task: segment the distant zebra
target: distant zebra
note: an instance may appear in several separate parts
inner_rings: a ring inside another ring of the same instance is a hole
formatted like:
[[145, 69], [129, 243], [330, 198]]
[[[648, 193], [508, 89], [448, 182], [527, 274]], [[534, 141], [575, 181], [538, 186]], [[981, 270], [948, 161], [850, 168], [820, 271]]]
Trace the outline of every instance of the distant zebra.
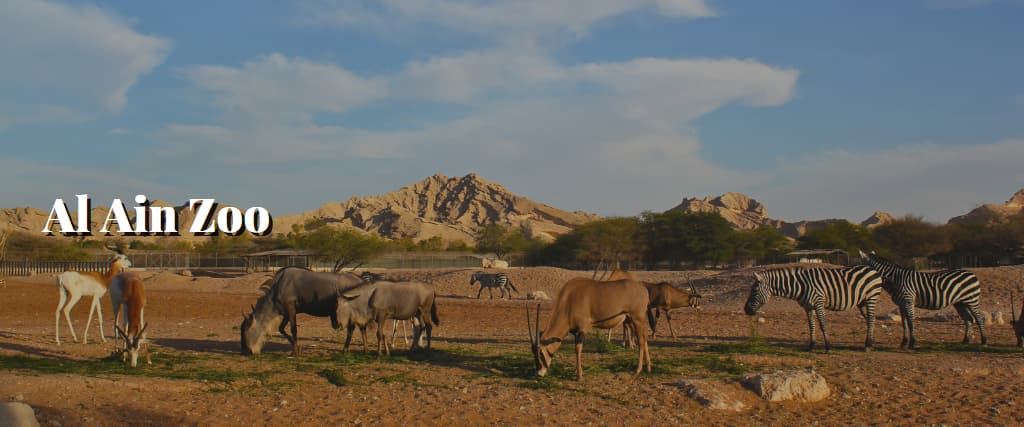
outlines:
[[916, 348], [916, 341], [914, 333], [914, 325], [915, 307], [931, 310], [937, 310], [953, 305], [964, 322], [964, 331], [963, 344], [969, 343], [970, 323], [974, 322], [979, 330], [982, 346], [987, 343], [982, 317], [978, 307], [981, 291], [979, 280], [974, 274], [966, 270], [947, 270], [936, 272], [917, 272], [911, 269], [904, 268], [893, 262], [874, 254], [866, 254], [861, 250], [860, 255], [870, 265], [877, 269], [885, 279], [885, 288], [890, 294], [894, 303], [899, 307], [903, 329], [903, 338], [900, 348]]
[[813, 349], [815, 342], [815, 318], [816, 316], [824, 340], [826, 352], [830, 351], [830, 344], [824, 321], [824, 310], [841, 311], [857, 306], [866, 321], [867, 329], [865, 344], [865, 351], [870, 351], [873, 345], [874, 313], [877, 302], [882, 291], [883, 281], [881, 275], [871, 267], [862, 265], [843, 269], [809, 268], [788, 268], [755, 273], [755, 282], [745, 306], [745, 312], [749, 315], [754, 315], [760, 307], [767, 303], [770, 296], [779, 296], [797, 301], [806, 312], [810, 331], [809, 349]]
[[367, 271], [363, 271], [365, 272], [360, 273], [359, 277], [366, 283], [374, 283], [374, 282], [386, 280], [386, 273], [375, 273]]
[[[386, 273], [375, 273], [368, 271], [362, 271], [359, 276], [363, 281], [365, 283], [373, 283], [381, 281], [386, 281], [387, 279]], [[392, 332], [391, 343], [394, 344], [397, 331], [398, 324], [401, 323], [403, 330], [403, 341], [408, 345], [408, 321], [404, 320], [396, 320], [392, 320]]]
[[5, 288], [7, 287], [6, 280], [2, 278], [0, 278], [0, 287]]
[[488, 274], [481, 271], [476, 271], [471, 277], [470, 284], [471, 286], [478, 282], [481, 286], [476, 298], [480, 299], [482, 291], [485, 287], [489, 290], [490, 298], [493, 299], [493, 288], [500, 288], [500, 298], [505, 298], [505, 292], [508, 291], [508, 298], [512, 297], [512, 291], [519, 293], [506, 273], [502, 273]]

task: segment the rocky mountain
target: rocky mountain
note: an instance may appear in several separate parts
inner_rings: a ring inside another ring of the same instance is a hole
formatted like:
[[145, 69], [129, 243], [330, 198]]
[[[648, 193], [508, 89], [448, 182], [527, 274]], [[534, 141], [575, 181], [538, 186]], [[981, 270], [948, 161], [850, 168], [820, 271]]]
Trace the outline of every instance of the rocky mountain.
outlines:
[[[716, 197], [707, 196], [703, 199], [691, 198], [684, 198], [682, 202], [667, 211], [700, 212], [718, 213], [736, 228], [746, 230], [755, 229], [763, 225], [767, 225], [778, 229], [785, 235], [792, 238], [797, 238], [804, 235], [813, 230], [822, 228], [831, 223], [847, 220], [843, 219], [832, 219], [792, 222], [787, 222], [768, 217], [767, 210], [763, 204], [743, 194], [730, 192]], [[894, 220], [893, 216], [887, 213], [879, 211], [860, 224], [870, 227], [885, 224]]]
[[1002, 205], [994, 204], [985, 204], [974, 209], [964, 215], [958, 216], [950, 219], [949, 223], [996, 223], [1005, 221], [1010, 217], [1024, 212], [1024, 189], [1021, 189]]
[[504, 186], [484, 180], [474, 173], [459, 178], [436, 174], [419, 182], [390, 193], [364, 197], [354, 197], [344, 202], [331, 202], [314, 211], [275, 218], [275, 231], [280, 232], [290, 230], [292, 224], [300, 224], [315, 218], [346, 225], [394, 239], [408, 237], [418, 241], [438, 235], [446, 240], [472, 242], [473, 231], [486, 224], [503, 224], [523, 230], [526, 235], [550, 241], [556, 236], [567, 232], [577, 225], [598, 218], [597, 215], [581, 212], [567, 212], [509, 192]]

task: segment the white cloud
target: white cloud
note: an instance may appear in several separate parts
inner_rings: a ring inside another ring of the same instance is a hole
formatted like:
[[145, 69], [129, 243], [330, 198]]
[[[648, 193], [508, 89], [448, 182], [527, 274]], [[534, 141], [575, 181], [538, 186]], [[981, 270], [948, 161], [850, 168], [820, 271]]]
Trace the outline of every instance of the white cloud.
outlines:
[[98, 110], [116, 114], [125, 105], [127, 92], [139, 78], [164, 61], [172, 44], [164, 39], [138, 33], [123, 19], [93, 6], [73, 6], [45, 1], [9, 0], [0, 3], [0, 50], [4, 56], [0, 74], [0, 91], [6, 95], [0, 100], [0, 127], [29, 123], [78, 122], [94, 118]]
[[702, 0], [527, 0], [505, 1], [451, 0], [384, 0], [368, 6], [365, 2], [341, 1], [322, 1], [306, 4], [305, 19], [316, 23], [349, 27], [370, 27], [382, 31], [404, 27], [417, 23], [438, 25], [453, 31], [485, 35], [497, 38], [536, 36], [554, 33], [581, 35], [598, 22], [633, 11], [649, 9], [665, 16], [681, 18], [696, 18], [714, 16], [715, 12]]
[[988, 144], [946, 146], [930, 144], [912, 145], [874, 152], [831, 151], [796, 159], [782, 160], [770, 183], [755, 188], [752, 195], [765, 203], [773, 216], [791, 219], [823, 218], [850, 215], [852, 220], [863, 220], [875, 210], [884, 210], [897, 215], [911, 213], [921, 215], [933, 221], [942, 222], [984, 203], [1000, 203], [1024, 185], [1024, 172], [1018, 160], [1024, 158], [1024, 140], [1017, 139]]
[[307, 121], [311, 112], [343, 112], [351, 110], [383, 97], [386, 88], [379, 79], [360, 77], [342, 67], [331, 64], [319, 63], [301, 58], [290, 58], [275, 53], [248, 61], [238, 68], [222, 66], [195, 66], [184, 71], [187, 79], [198, 88], [210, 92], [214, 95], [215, 104], [227, 114], [238, 114], [251, 115], [262, 119]]

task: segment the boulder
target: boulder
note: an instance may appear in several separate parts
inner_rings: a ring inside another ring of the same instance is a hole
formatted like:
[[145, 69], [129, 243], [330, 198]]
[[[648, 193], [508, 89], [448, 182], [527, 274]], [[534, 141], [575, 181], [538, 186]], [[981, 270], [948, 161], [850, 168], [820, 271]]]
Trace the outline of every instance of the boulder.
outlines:
[[193, 277], [193, 273], [189, 270], [182, 270], [180, 273], [181, 276], [188, 277]]
[[830, 394], [830, 390], [824, 377], [817, 373], [812, 369], [808, 370], [799, 369], [795, 370], [779, 371], [773, 373], [745, 376], [741, 382], [765, 400], [772, 402], [792, 400], [800, 402], [816, 402], [826, 399]]
[[987, 311], [980, 310], [980, 314], [982, 318], [981, 321], [982, 321], [984, 326], [989, 326], [993, 324], [993, 317], [991, 313]]
[[992, 312], [992, 323], [996, 325], [1004, 325], [1006, 324], [1006, 320], [1003, 313], [1000, 311], [994, 311], [996, 312]]
[[878, 318], [881, 320], [897, 322], [900, 322], [902, 319], [901, 315], [900, 315], [898, 310], [893, 310], [893, 311]]
[[527, 299], [530, 300], [539, 300], [546, 301], [551, 299], [545, 292], [541, 291], [534, 291], [527, 294]]
[[697, 401], [705, 407], [718, 410], [741, 411], [747, 409], [747, 405], [737, 399], [726, 391], [720, 382], [704, 380], [694, 380], [684, 379], [677, 384], [687, 396]]
[[11, 427], [37, 427], [40, 425], [35, 415], [34, 409], [25, 403], [17, 402], [10, 402], [6, 403], [0, 403], [0, 426]]

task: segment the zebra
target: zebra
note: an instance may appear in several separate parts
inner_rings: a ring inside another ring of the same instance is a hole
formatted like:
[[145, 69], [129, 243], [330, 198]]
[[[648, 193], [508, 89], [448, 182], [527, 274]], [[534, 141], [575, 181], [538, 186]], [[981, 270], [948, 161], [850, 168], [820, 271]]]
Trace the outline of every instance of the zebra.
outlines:
[[867, 331], [864, 350], [871, 351], [874, 341], [873, 336], [875, 308], [883, 287], [883, 280], [880, 274], [870, 266], [860, 265], [852, 267], [838, 269], [816, 268], [807, 269], [799, 268], [788, 268], [755, 273], [755, 282], [745, 306], [746, 315], [754, 315], [760, 307], [767, 303], [770, 296], [779, 296], [797, 301], [806, 313], [810, 332], [809, 351], [815, 347], [815, 318], [816, 316], [824, 340], [826, 353], [831, 348], [824, 321], [824, 310], [843, 311], [856, 305], [866, 321]]
[[0, 278], [0, 288], [5, 288], [7, 287], [6, 280], [2, 278]]
[[470, 284], [471, 286], [478, 282], [480, 283], [480, 289], [478, 292], [477, 299], [480, 299], [482, 291], [485, 287], [489, 290], [490, 298], [493, 299], [493, 288], [499, 288], [500, 292], [500, 298], [505, 298], [505, 292], [508, 291], [508, 298], [512, 297], [512, 291], [519, 293], [506, 273], [487, 274], [481, 271], [476, 271], [471, 277]]
[[374, 282], [386, 280], [386, 273], [375, 273], [367, 271], [363, 271], [365, 272], [360, 273], [359, 277], [363, 280], [364, 283], [374, 283]]
[[979, 308], [981, 290], [980, 283], [976, 275], [966, 270], [948, 270], [924, 273], [901, 267], [897, 264], [873, 253], [869, 255], [860, 250], [860, 256], [870, 265], [881, 273], [885, 280], [885, 288], [890, 294], [893, 302], [899, 307], [903, 329], [901, 348], [917, 349], [914, 331], [915, 307], [931, 310], [937, 310], [953, 305], [964, 322], [964, 331], [963, 344], [970, 343], [970, 323], [975, 322], [981, 336], [981, 345], [987, 345], [987, 339], [984, 329], [984, 325]]

